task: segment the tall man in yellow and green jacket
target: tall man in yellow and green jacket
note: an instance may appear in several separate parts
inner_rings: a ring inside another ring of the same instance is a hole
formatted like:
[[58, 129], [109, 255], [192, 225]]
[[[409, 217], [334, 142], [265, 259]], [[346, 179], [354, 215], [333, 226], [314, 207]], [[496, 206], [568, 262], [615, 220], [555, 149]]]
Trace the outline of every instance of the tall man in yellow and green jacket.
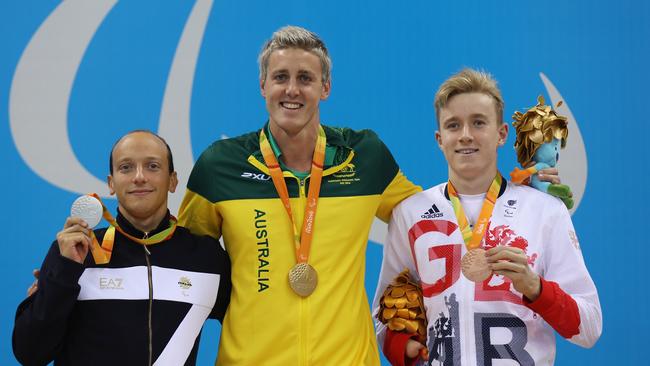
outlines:
[[[387, 222], [394, 206], [405, 198], [420, 190], [403, 175], [388, 149], [373, 131], [329, 127], [321, 124], [318, 104], [329, 96], [331, 85], [330, 73], [331, 61], [324, 43], [313, 33], [302, 28], [289, 26], [278, 30], [264, 46], [259, 57], [261, 94], [265, 98], [269, 119], [259, 130], [234, 138], [217, 141], [205, 150], [194, 167], [180, 211], [180, 224], [199, 234], [222, 237], [232, 264], [232, 288], [231, 301], [223, 323], [217, 365], [380, 365], [369, 306], [364, 287], [365, 255], [369, 231], [375, 216]], [[299, 260], [297, 247], [308, 248], [306, 262], [318, 275], [316, 287], [311, 294], [294, 292], [289, 282], [289, 273]], [[280, 197], [269, 168], [277, 158], [282, 174], [276, 179], [285, 184], [293, 221]], [[317, 183], [314, 172], [322, 166], [322, 180], [317, 200], [310, 200], [309, 187]], [[326, 140], [323, 163], [316, 161], [317, 141], [324, 134]], [[313, 235], [312, 243], [305, 243], [305, 231]], [[270, 159], [263, 156], [261, 142], [267, 149]], [[310, 219], [302, 231], [305, 211]], [[317, 203], [317, 209], [307, 202]]]

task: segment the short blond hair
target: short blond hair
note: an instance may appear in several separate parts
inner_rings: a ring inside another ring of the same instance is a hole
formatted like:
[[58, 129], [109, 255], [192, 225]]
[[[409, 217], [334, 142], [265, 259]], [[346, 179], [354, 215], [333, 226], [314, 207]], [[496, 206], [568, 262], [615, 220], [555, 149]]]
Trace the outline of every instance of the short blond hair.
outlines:
[[442, 83], [435, 95], [434, 104], [438, 124], [440, 124], [439, 116], [441, 109], [445, 107], [451, 98], [456, 95], [466, 93], [481, 93], [490, 96], [494, 101], [497, 114], [497, 123], [503, 123], [503, 114], [504, 104], [501, 92], [497, 85], [497, 82], [490, 73], [469, 68], [466, 68], [448, 78]]
[[272, 53], [277, 50], [292, 48], [298, 48], [315, 54], [320, 60], [322, 71], [322, 81], [324, 85], [330, 81], [332, 64], [328, 51], [323, 41], [314, 33], [304, 28], [296, 26], [286, 26], [274, 32], [270, 40], [265, 43], [258, 57], [260, 73], [260, 80], [265, 81], [267, 76], [269, 59]]

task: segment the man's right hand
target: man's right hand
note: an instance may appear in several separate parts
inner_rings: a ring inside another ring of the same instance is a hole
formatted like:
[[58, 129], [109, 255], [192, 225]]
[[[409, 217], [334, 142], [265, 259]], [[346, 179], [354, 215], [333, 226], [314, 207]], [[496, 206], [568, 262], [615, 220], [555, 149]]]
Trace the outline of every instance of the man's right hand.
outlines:
[[33, 275], [35, 279], [31, 286], [28, 288], [27, 293], [27, 297], [28, 297], [35, 293], [38, 288], [38, 279], [40, 274], [40, 270], [38, 269], [34, 269], [33, 271]]
[[90, 230], [87, 223], [80, 218], [76, 217], [68, 217], [62, 230], [58, 232], [56, 237], [61, 255], [82, 265], [89, 251], [91, 243]]
[[424, 360], [428, 360], [428, 351], [425, 346], [421, 343], [413, 339], [409, 339], [406, 345], [406, 349], [405, 353], [406, 357], [411, 359], [415, 358], [419, 356]]

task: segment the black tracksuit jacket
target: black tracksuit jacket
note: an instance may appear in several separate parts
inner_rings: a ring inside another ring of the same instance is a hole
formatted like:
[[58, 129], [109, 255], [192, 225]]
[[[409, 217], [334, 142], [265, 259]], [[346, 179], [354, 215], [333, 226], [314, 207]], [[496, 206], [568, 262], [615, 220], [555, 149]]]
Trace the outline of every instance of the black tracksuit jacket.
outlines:
[[[41, 268], [38, 291], [18, 305], [12, 340], [14, 355], [23, 365], [44, 365], [52, 361], [57, 365], [191, 365], [195, 365], [202, 324], [207, 317], [223, 320], [230, 297], [230, 262], [227, 254], [215, 239], [205, 236], [195, 236], [180, 225], [169, 240], [146, 246], [136, 243], [116, 231], [112, 257], [108, 264], [96, 266], [90, 251], [83, 266], [60, 255], [57, 241], [53, 243]], [[146, 234], [137, 230], [122, 216], [118, 214], [116, 221], [130, 235], [142, 238]], [[169, 214], [150, 235], [154, 235], [169, 226]], [[106, 229], [99, 229], [94, 231], [100, 245]]]

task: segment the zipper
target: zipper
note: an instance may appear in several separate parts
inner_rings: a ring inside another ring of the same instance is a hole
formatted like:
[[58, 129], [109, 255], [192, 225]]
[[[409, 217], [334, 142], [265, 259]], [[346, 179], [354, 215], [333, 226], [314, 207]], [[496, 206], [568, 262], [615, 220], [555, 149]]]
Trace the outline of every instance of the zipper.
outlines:
[[303, 178], [297, 178], [299, 182], [299, 194], [301, 199], [303, 199], [306, 197], [305, 192], [305, 186], [307, 177]]
[[[149, 257], [151, 254], [146, 245], [143, 246], [145, 253], [145, 258], [147, 266], [148, 281], [149, 291], [148, 314], [148, 358], [149, 360], [148, 365], [151, 366], [152, 364], [153, 353], [152, 346], [152, 311], [153, 297], [152, 274], [152, 269], [150, 259]], [[150, 233], [145, 232], [142, 239], [147, 239]]]
[[[301, 298], [299, 301], [299, 324], [298, 328], [299, 332], [299, 340], [298, 344], [299, 352], [298, 365], [307, 365], [308, 353], [308, 336], [307, 331], [308, 305], [305, 298]], [[297, 177], [299, 188], [299, 198], [300, 200], [299, 209], [302, 214], [306, 205], [306, 192], [305, 194], [306, 181], [309, 176], [302, 178]], [[301, 234], [302, 221], [298, 229]], [[303, 213], [302, 219], [304, 221], [305, 217]]]
[[[475, 342], [462, 342], [463, 339], [468, 340], [474, 337], [476, 325], [475, 320], [473, 317], [474, 298], [476, 290], [476, 286], [482, 286], [482, 283], [475, 283], [468, 280], [465, 281], [464, 290], [466, 294], [464, 303], [462, 307], [462, 311], [460, 310], [461, 306], [459, 306], [458, 322], [465, 324], [464, 334], [461, 334], [459, 338], [461, 341], [460, 350], [461, 348], [461, 363], [463, 363], [463, 358], [468, 358], [465, 360], [467, 364], [476, 364], [478, 359], [477, 352], [477, 347]], [[463, 319], [460, 319], [463, 314], [468, 314], [473, 315]], [[468, 349], [473, 346], [473, 350]], [[463, 300], [460, 298], [459, 302]]]

